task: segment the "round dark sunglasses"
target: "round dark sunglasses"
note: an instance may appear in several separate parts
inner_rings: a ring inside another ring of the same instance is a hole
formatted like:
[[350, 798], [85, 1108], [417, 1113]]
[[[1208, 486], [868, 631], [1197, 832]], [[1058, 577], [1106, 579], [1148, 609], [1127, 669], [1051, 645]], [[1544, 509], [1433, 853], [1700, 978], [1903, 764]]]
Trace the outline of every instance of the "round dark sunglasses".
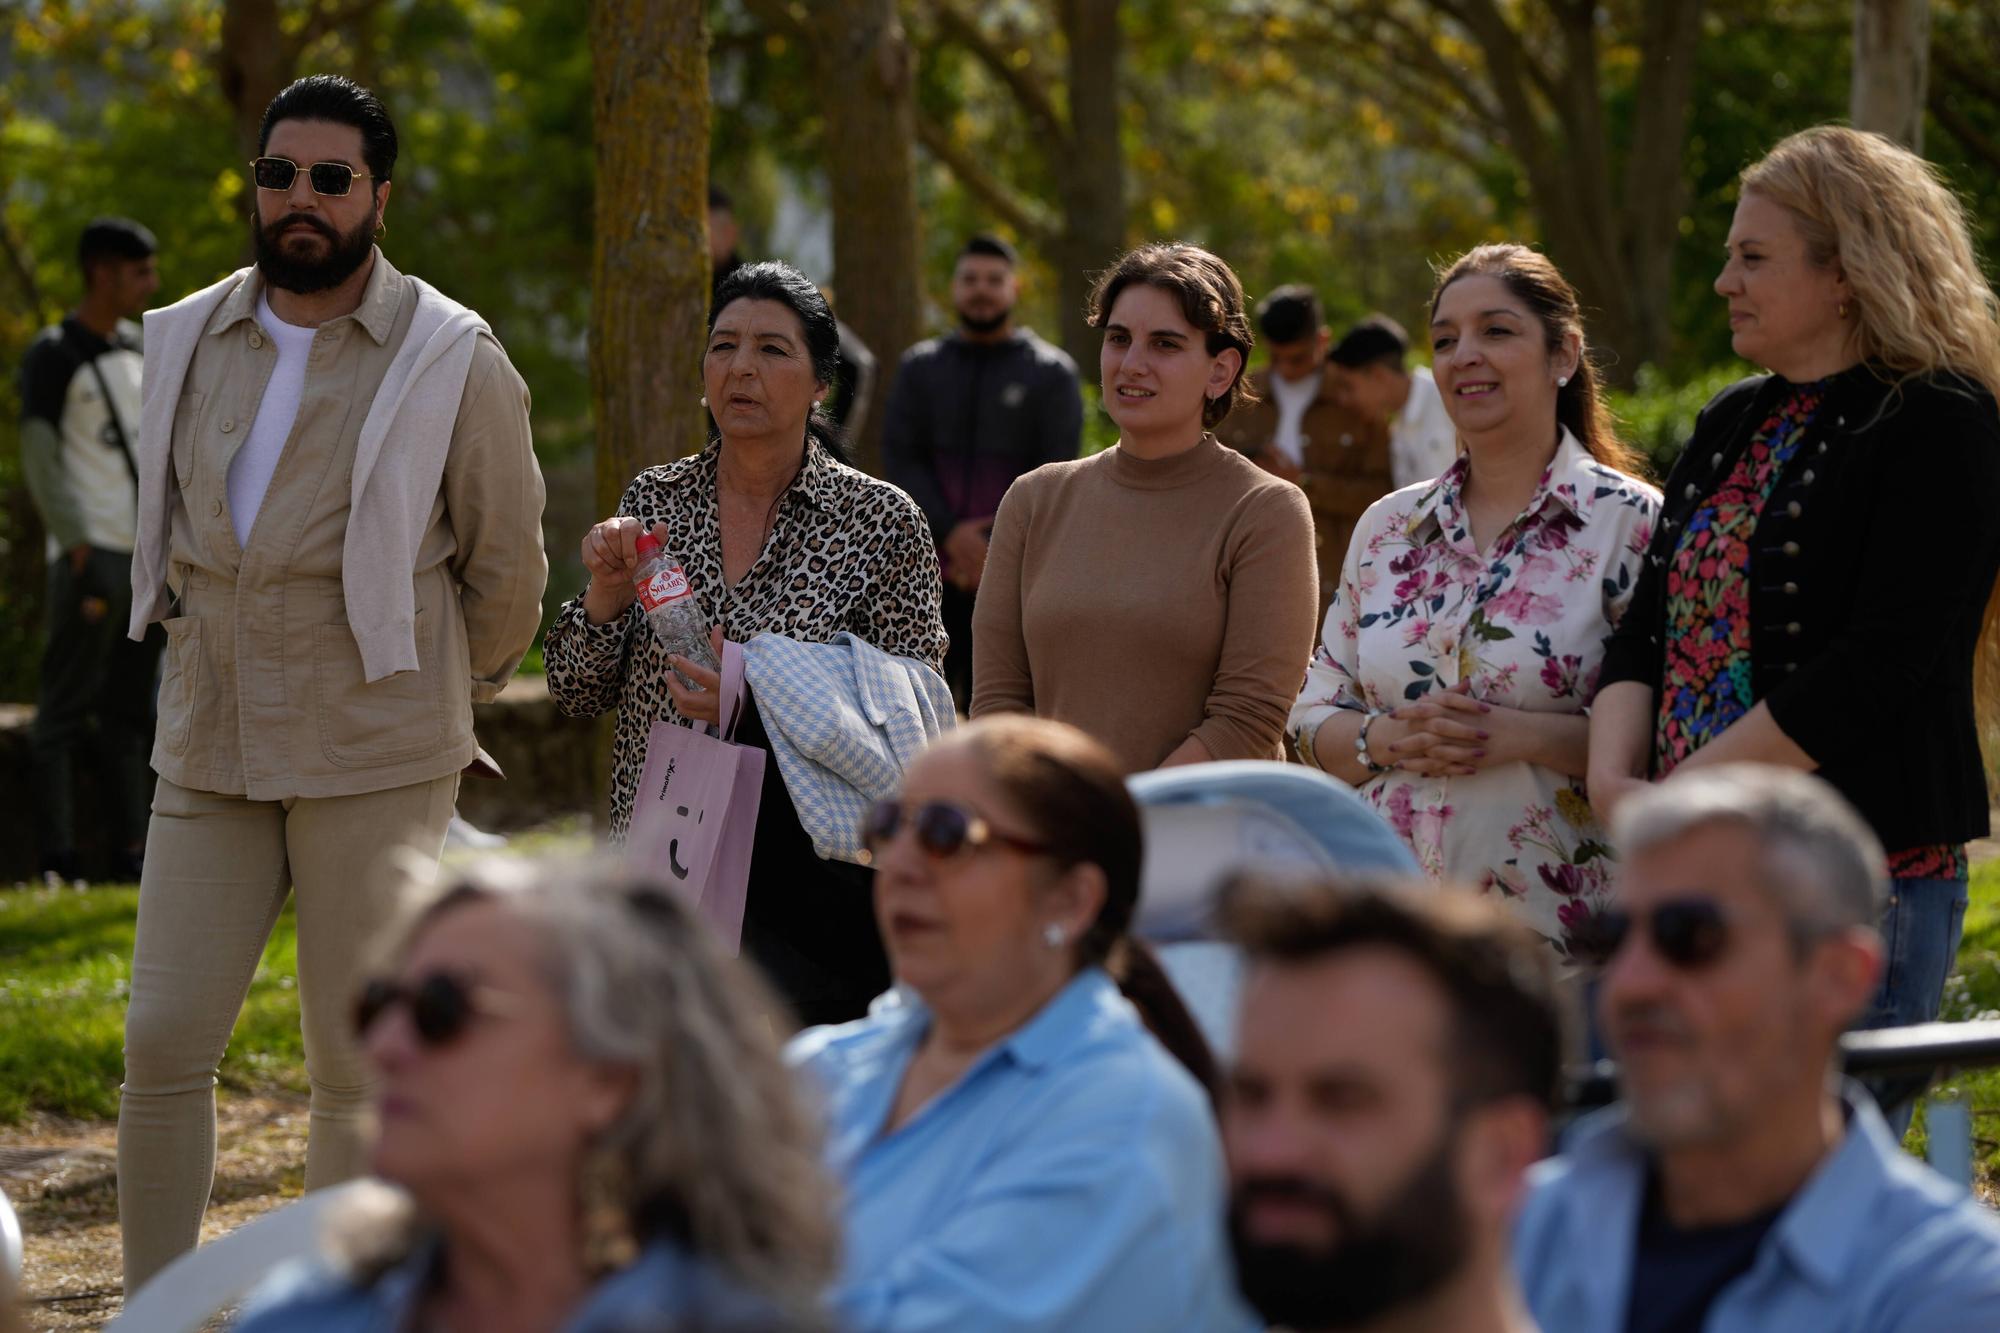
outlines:
[[[309, 181], [316, 194], [327, 197], [348, 196], [356, 179], [372, 179], [367, 173], [358, 173], [348, 164], [332, 161], [323, 161], [306, 166]], [[255, 184], [262, 190], [287, 191], [291, 189], [301, 166], [287, 158], [264, 156], [251, 162]]]
[[463, 1034], [475, 1015], [503, 1016], [509, 1009], [502, 994], [445, 972], [434, 972], [409, 983], [379, 977], [366, 983], [355, 1002], [352, 1019], [357, 1038], [363, 1038], [390, 1009], [407, 1004], [413, 1029], [426, 1048], [447, 1046]]
[[949, 802], [931, 801], [907, 810], [899, 801], [887, 800], [875, 802], [862, 823], [862, 842], [871, 859], [891, 841], [907, 820], [922, 850], [936, 858], [949, 858], [968, 848], [975, 848], [998, 843], [1031, 855], [1045, 853], [1048, 845], [995, 830], [985, 819]]
[[1729, 945], [1731, 932], [1728, 915], [1714, 900], [1692, 896], [1663, 902], [1642, 916], [1617, 907], [1605, 910], [1597, 915], [1591, 941], [1599, 962], [1608, 963], [1626, 942], [1635, 924], [1643, 924], [1653, 950], [1673, 967], [1690, 971], [1706, 968], [1722, 957]]

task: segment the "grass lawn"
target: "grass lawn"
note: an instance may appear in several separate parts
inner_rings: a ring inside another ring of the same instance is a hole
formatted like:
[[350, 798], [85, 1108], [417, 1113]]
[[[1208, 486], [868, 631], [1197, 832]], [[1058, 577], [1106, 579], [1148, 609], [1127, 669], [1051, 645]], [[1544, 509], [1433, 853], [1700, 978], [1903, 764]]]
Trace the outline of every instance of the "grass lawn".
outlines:
[[[19, 1123], [31, 1110], [85, 1118], [115, 1116], [137, 891], [129, 886], [86, 890], [0, 890], [0, 1125]], [[276, 926], [220, 1070], [224, 1086], [246, 1091], [305, 1089], [296, 1007], [294, 919], [289, 906]], [[2000, 860], [1975, 867], [1958, 973], [1948, 984], [1942, 1017], [1952, 1020], [2000, 1017]], [[1946, 1086], [1971, 1100], [1975, 1115], [1976, 1152], [1988, 1182], [2000, 1179], [2000, 1068], [1966, 1075]], [[516, 852], [577, 844], [582, 835], [569, 830], [515, 840]], [[1922, 1151], [1922, 1112], [1912, 1130], [1912, 1147]]]
[[[136, 887], [97, 887], [82, 891], [36, 889], [0, 892], [0, 1125], [17, 1123], [31, 1110], [84, 1118], [115, 1118], [123, 1066], [122, 1041], [138, 895]], [[225, 1085], [239, 1089], [306, 1089], [296, 1002], [294, 916], [289, 904], [278, 922], [258, 968], [219, 1074]]]

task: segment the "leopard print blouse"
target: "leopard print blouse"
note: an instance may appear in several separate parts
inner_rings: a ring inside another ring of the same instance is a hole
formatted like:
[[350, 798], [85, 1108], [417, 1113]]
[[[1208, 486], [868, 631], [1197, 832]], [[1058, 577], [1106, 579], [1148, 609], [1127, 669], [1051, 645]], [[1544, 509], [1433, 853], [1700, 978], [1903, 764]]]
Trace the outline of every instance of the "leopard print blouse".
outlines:
[[[948, 640], [941, 618], [941, 576], [932, 533], [919, 505], [901, 489], [838, 462], [816, 444], [809, 444], [805, 466], [781, 499], [770, 537], [755, 563], [732, 590], [723, 580], [717, 482], [719, 445], [712, 443], [704, 452], [639, 473], [624, 493], [617, 514], [668, 524], [668, 546], [680, 559], [708, 624], [723, 624], [726, 637], [741, 643], [767, 631], [807, 642], [826, 642], [843, 630], [892, 655], [914, 658], [941, 672]], [[623, 841], [652, 723], [660, 719], [683, 724], [665, 683], [670, 670], [665, 651], [645, 627], [638, 607], [603, 625], [588, 624], [581, 595], [563, 605], [543, 641], [550, 696], [566, 716], [588, 717], [618, 707], [612, 762], [611, 840]]]

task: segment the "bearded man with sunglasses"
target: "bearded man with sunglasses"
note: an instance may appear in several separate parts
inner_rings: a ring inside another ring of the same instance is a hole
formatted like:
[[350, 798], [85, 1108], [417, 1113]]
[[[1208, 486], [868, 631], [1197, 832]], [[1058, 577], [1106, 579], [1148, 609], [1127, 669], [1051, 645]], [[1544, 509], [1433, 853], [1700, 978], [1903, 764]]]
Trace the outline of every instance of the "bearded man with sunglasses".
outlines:
[[131, 636], [164, 619], [168, 642], [152, 764], [159, 776], [141, 885], [119, 1130], [119, 1197], [128, 1295], [195, 1241], [212, 1182], [215, 1072], [277, 912], [296, 893], [300, 1006], [312, 1104], [305, 1184], [314, 1189], [360, 1173], [369, 1076], [344, 1020], [357, 983], [359, 954], [397, 907], [389, 857], [399, 847], [436, 861], [463, 771], [477, 760], [471, 705], [497, 695], [537, 632], [547, 568], [539, 529], [544, 490], [532, 451], [526, 388], [482, 319], [427, 284], [396, 271], [378, 247], [398, 145], [382, 103], [352, 81], [322, 74], [291, 84], [266, 109], [253, 173], [255, 265], [146, 318], [147, 361], [136, 449], [139, 477]]
[[1943, 1333], [2000, 1328], [2000, 1224], [1975, 1201], [1903, 1152], [1867, 1093], [1832, 1076], [1837, 1040], [1874, 995], [1884, 954], [1875, 926], [1888, 887], [1883, 850], [1863, 820], [1823, 781], [1794, 770], [1740, 765], [1688, 770], [1627, 800], [1612, 831], [1623, 859], [1617, 910], [1606, 914], [1599, 1016], [1619, 1069], [1623, 1103], [1577, 1126], [1564, 1156], [1542, 1165], [1516, 1236], [1516, 1261], [1532, 1310], [1548, 1333], [1745, 1333], [1793, 1329], [1827, 1333]]

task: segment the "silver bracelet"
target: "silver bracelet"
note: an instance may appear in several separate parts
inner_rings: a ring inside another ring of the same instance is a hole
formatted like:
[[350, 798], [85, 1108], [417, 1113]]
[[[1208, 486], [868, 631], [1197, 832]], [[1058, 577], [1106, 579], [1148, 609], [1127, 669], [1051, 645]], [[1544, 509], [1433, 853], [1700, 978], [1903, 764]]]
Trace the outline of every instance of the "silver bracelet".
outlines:
[[1378, 763], [1372, 757], [1368, 748], [1368, 738], [1370, 729], [1375, 721], [1387, 714], [1379, 712], [1368, 714], [1357, 735], [1355, 745], [1357, 760], [1372, 774], [1381, 774], [1390, 771], [1392, 766]]

